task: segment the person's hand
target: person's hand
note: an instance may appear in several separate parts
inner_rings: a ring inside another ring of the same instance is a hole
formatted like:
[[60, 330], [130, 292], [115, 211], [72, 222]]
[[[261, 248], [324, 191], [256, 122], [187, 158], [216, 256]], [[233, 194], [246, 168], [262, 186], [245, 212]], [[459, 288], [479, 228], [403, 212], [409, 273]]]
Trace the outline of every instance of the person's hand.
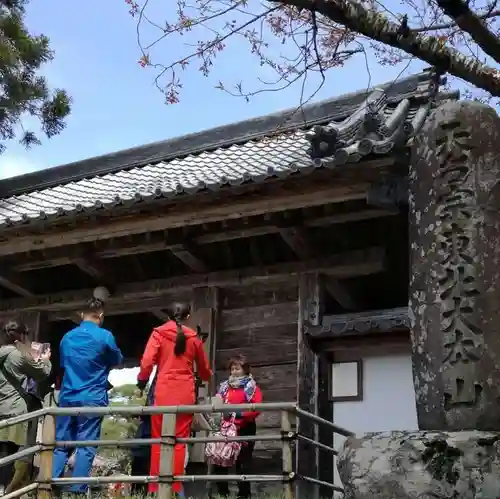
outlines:
[[40, 356], [40, 359], [45, 361], [49, 361], [51, 357], [51, 351], [52, 350], [48, 349], [47, 350], [43, 352]]
[[142, 381], [138, 380], [136, 386], [136, 388], [134, 392], [134, 396], [137, 398], [142, 398], [147, 385], [147, 381]]
[[241, 419], [242, 417], [242, 412], [238, 410], [237, 411], [225, 412], [223, 414], [224, 420], [229, 421], [234, 415], [235, 419]]

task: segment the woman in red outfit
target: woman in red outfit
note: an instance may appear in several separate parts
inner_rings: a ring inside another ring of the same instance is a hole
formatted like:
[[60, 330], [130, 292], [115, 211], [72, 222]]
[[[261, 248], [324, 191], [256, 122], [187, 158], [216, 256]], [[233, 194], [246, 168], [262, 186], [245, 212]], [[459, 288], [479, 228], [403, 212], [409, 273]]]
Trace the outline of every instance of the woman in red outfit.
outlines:
[[[229, 379], [221, 384], [217, 394], [226, 404], [237, 404], [262, 403], [263, 398], [262, 393], [252, 376], [250, 370], [250, 366], [243, 355], [239, 355], [229, 360], [229, 365], [230, 375]], [[256, 419], [260, 413], [248, 411], [238, 411], [235, 413], [229, 413], [224, 416], [227, 419], [235, 415], [235, 422], [238, 429], [238, 435], [243, 436], [252, 436], [256, 435]], [[244, 442], [236, 463], [236, 473], [245, 475], [249, 474], [255, 442]], [[243, 481], [238, 483], [238, 499], [246, 499], [251, 497], [251, 487], [250, 482]], [[228, 482], [217, 482], [218, 494], [223, 497], [229, 497], [229, 491]], [[213, 474], [227, 474], [228, 468], [214, 466]]]
[[[141, 366], [138, 378], [137, 387], [142, 391], [146, 387], [155, 364], [158, 370], [154, 398], [154, 405], [161, 406], [192, 405], [196, 403], [195, 377], [193, 364], [196, 363], [198, 376], [204, 381], [208, 381], [212, 374], [202, 341], [194, 330], [182, 325], [190, 316], [190, 308], [188, 304], [175, 303], [166, 311], [170, 320], [161, 326], [154, 329], [146, 346], [141, 362]], [[177, 414], [176, 437], [181, 438], [189, 438], [193, 418], [193, 414]], [[184, 468], [186, 448], [185, 444], [176, 444], [174, 452], [174, 475], [184, 475]], [[160, 445], [155, 443], [151, 450], [151, 462], [150, 475], [159, 476]], [[151, 420], [151, 428], [152, 438], [161, 438], [162, 415], [152, 415]], [[181, 493], [183, 485], [179, 482], [174, 482], [173, 489], [175, 493]], [[159, 484], [149, 484], [149, 492], [156, 492]]]

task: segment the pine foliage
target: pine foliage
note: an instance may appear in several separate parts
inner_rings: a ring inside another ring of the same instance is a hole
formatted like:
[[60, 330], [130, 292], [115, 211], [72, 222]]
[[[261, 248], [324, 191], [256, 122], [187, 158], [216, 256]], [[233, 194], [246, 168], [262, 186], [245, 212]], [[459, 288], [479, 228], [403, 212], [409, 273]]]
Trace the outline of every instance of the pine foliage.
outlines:
[[25, 9], [29, 0], [0, 0], [0, 152], [4, 152], [7, 141], [17, 138], [26, 148], [40, 144], [39, 134], [24, 128], [22, 121], [26, 116], [32, 116], [40, 122], [41, 131], [49, 138], [60, 133], [65, 127], [65, 119], [70, 112], [71, 101], [67, 93], [61, 89], [51, 90], [45, 77], [40, 75], [40, 69], [43, 64], [53, 59], [54, 55], [50, 48], [48, 36], [40, 35], [31, 35], [25, 25]]

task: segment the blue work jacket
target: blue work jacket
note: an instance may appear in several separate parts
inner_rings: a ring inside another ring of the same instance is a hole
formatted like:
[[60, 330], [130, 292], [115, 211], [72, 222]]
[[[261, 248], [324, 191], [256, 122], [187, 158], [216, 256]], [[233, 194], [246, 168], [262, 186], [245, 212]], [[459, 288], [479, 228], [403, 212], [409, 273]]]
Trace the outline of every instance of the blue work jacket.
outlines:
[[93, 322], [83, 321], [79, 326], [65, 334], [60, 344], [60, 355], [61, 367], [64, 373], [59, 398], [59, 405], [64, 406], [82, 405], [99, 406], [108, 406], [108, 377], [111, 370], [123, 362], [123, 356], [115, 341], [113, 334], [109, 331], [100, 327]]

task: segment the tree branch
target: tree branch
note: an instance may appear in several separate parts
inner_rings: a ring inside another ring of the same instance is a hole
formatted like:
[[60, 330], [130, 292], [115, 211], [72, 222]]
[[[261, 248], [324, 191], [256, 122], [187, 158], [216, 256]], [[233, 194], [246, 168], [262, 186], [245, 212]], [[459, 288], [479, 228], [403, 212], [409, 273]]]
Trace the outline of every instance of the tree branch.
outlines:
[[485, 65], [475, 59], [466, 56], [451, 47], [447, 47], [443, 41], [435, 37], [425, 36], [408, 31], [402, 35], [400, 26], [389, 21], [383, 14], [367, 9], [359, 3], [346, 0], [316, 0], [312, 2], [308, 0], [271, 0], [274, 4], [276, 2], [301, 9], [315, 10], [327, 18], [374, 40], [401, 50], [416, 57], [441, 70], [463, 79], [489, 92], [494, 96], [500, 96], [500, 71]]
[[465, 32], [469, 34], [485, 53], [492, 57], [495, 61], [500, 62], [500, 39], [493, 33], [489, 30], [480, 17], [475, 14], [463, 0], [437, 0], [437, 3], [446, 15], [453, 19], [458, 26]]
[[[429, 26], [425, 26], [417, 28], [411, 28], [410, 32], [417, 33], [421, 33], [425, 32], [436, 31], [453, 28], [457, 26], [456, 22], [449, 22], [451, 23], [435, 24]], [[489, 13], [484, 15], [478, 16], [480, 20], [488, 19], [500, 16], [500, 10], [493, 10]]]

